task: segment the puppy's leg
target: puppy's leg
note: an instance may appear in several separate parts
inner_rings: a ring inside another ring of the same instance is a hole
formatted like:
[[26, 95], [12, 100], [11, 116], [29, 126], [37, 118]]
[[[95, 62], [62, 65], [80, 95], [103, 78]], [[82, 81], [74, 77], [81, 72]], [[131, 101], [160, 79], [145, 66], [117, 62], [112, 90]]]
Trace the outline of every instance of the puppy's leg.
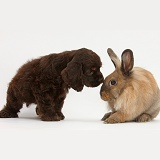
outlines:
[[48, 104], [43, 104], [45, 103], [38, 102], [38, 104], [36, 110], [37, 114], [40, 118], [42, 121], [60, 121], [61, 119], [55, 111], [53, 106]]
[[17, 114], [22, 107], [23, 106], [23, 102], [22, 102], [16, 98], [16, 97], [13, 93], [13, 92], [9, 90], [7, 96], [7, 102], [3, 109], [0, 111], [0, 118], [14, 118], [18, 117], [18, 114]]
[[[58, 116], [59, 116], [60, 120], [66, 119], [65, 118], [65, 117], [62, 112], [62, 110], [61, 112], [64, 102], [64, 100], [65, 98], [61, 99], [59, 99], [55, 101], [55, 111]], [[37, 104], [35, 111], [36, 109], [36, 113], [37, 115], [41, 115], [43, 113], [41, 113], [38, 105]]]
[[61, 111], [63, 106], [65, 97], [64, 97], [60, 99], [57, 99], [55, 105], [55, 109], [57, 114], [61, 119], [62, 121], [65, 117], [62, 112], [63, 111]]
[[43, 93], [43, 95], [39, 94], [37, 95], [36, 93], [35, 96], [37, 104], [37, 106], [36, 111], [38, 115], [41, 119], [43, 121], [60, 121], [61, 119], [58, 115], [55, 110], [55, 103], [54, 103], [52, 95], [50, 95], [50, 94], [46, 92], [47, 93]]

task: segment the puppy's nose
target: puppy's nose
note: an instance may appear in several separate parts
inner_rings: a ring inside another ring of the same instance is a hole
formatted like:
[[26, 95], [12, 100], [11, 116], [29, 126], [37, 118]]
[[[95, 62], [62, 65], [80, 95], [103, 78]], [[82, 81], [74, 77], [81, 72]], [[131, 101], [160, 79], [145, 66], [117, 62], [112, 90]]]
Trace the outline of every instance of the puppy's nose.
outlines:
[[102, 75], [99, 79], [99, 83], [100, 81], [102, 83], [104, 80], [103, 76]]

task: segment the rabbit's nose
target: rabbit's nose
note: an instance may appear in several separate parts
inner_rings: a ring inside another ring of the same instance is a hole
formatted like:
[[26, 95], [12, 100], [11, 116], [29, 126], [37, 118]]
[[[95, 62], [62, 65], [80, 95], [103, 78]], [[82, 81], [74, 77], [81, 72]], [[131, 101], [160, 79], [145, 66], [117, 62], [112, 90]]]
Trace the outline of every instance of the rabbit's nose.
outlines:
[[106, 91], [105, 90], [105, 86], [104, 84], [101, 86], [100, 93], [102, 97], [102, 92]]

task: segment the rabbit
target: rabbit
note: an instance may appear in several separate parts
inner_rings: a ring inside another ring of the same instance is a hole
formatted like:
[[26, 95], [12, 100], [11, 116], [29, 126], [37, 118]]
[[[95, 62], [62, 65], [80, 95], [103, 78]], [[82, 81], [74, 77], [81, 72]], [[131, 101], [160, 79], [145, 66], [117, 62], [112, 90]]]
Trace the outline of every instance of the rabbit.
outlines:
[[109, 56], [115, 67], [115, 71], [106, 77], [101, 87], [100, 92], [101, 100], [108, 101], [108, 105], [111, 112], [105, 114], [102, 120], [105, 123], [121, 123], [134, 121], [135, 122], [145, 122], [150, 121], [158, 115], [160, 110], [160, 91], [155, 79], [152, 74], [148, 71], [142, 68], [138, 67], [134, 67], [134, 58], [132, 50], [128, 49], [124, 50], [121, 56], [121, 61], [117, 56], [112, 49], [108, 48], [107, 52]]

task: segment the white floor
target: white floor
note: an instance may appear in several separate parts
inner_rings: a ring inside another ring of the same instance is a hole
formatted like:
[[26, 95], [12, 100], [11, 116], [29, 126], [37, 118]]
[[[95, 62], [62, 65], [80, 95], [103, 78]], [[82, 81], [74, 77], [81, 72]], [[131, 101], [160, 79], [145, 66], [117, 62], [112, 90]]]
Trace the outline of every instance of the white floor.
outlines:
[[85, 117], [81, 114], [77, 117], [73, 116], [68, 116], [65, 120], [58, 122], [44, 122], [39, 120], [35, 114], [34, 109], [28, 108], [30, 109], [23, 110], [24, 114], [20, 114], [20, 118], [12, 119], [0, 119], [0, 144], [1, 156], [4, 160], [17, 159], [17, 160], [22, 159], [59, 159], [57, 160], [69, 159], [73, 160], [75, 159], [79, 160], [84, 159], [86, 160], [91, 159], [122, 159], [122, 158], [126, 160], [131, 159], [159, 159], [159, 154], [160, 134], [160, 115], [154, 120], [150, 122], [144, 123], [136, 123], [110, 124], [104, 124], [100, 120], [101, 117], [95, 116], [89, 116], [89, 118]]

